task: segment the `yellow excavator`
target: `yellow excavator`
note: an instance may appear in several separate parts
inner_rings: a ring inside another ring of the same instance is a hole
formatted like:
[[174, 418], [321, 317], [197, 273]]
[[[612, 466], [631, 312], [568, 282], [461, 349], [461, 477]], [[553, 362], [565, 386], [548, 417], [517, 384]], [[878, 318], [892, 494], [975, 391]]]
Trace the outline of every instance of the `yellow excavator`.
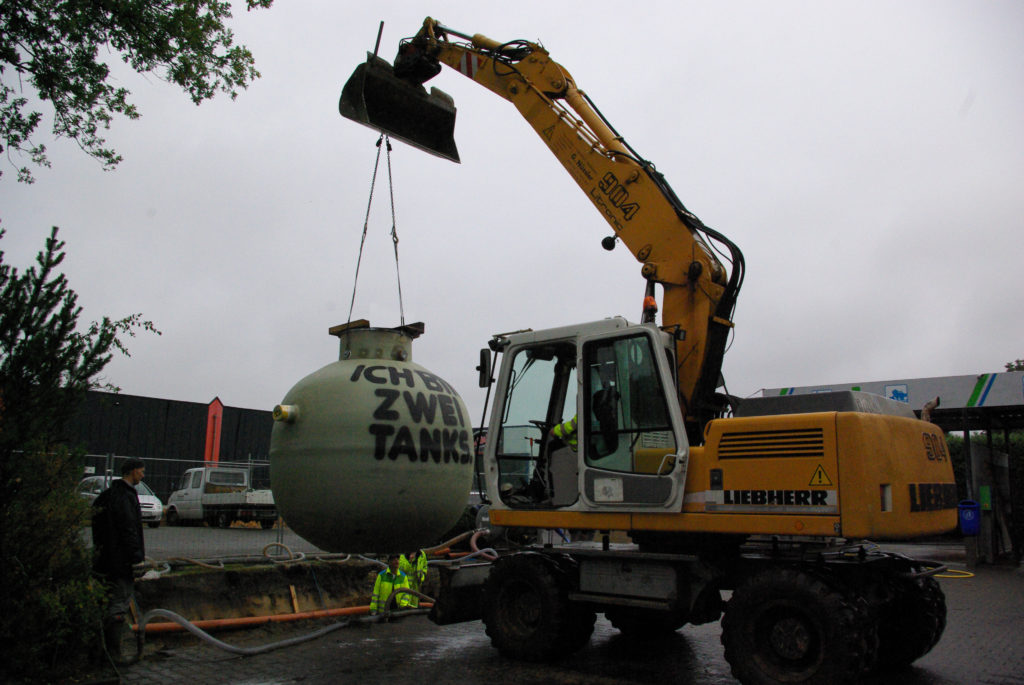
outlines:
[[[943, 534], [956, 527], [957, 491], [943, 432], [901, 403], [857, 392], [738, 400], [721, 391], [721, 366], [744, 273], [740, 249], [687, 210], [660, 173], [625, 141], [542, 45], [524, 40], [502, 42], [453, 30], [428, 17], [414, 37], [402, 41], [393, 64], [371, 53], [342, 89], [340, 114], [440, 157], [460, 161], [454, 140], [455, 106], [448, 94], [422, 85], [447, 66], [513, 103], [614, 231], [602, 244], [611, 250], [620, 240], [642, 265], [643, 305], [639, 324], [621, 318], [495, 335], [480, 355], [480, 381], [494, 396], [479, 468], [488, 526], [513, 537], [527, 531], [545, 533], [492, 563], [468, 563], [441, 570], [441, 591], [431, 617], [439, 624], [482, 618], [494, 646], [505, 656], [544, 662], [586, 645], [600, 612], [625, 634], [656, 634], [721, 619], [725, 656], [742, 683], [844, 683], [872, 671], [905, 667], [935, 646], [945, 627], [945, 600], [935, 576], [942, 566], [882, 549], [877, 543]], [[552, 429], [575, 417], [576, 433]], [[656, 322], [658, 285], [661, 290], [661, 323]]]

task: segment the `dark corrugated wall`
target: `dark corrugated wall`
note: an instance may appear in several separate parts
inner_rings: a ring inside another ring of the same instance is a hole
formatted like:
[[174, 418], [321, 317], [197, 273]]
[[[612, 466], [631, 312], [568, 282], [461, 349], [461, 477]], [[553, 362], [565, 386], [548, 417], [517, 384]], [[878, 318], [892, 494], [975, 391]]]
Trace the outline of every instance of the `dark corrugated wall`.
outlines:
[[[90, 391], [79, 412], [68, 426], [66, 442], [69, 446], [83, 448], [87, 454], [102, 455], [113, 454], [119, 457], [139, 457], [147, 460], [146, 480], [163, 500], [186, 468], [203, 465], [207, 424], [207, 404], [94, 391]], [[268, 461], [272, 420], [271, 411], [224, 407], [222, 420], [219, 458], [221, 462]], [[254, 474], [254, 481], [265, 480], [265, 467], [259, 475]], [[266, 483], [253, 482], [257, 487]]]

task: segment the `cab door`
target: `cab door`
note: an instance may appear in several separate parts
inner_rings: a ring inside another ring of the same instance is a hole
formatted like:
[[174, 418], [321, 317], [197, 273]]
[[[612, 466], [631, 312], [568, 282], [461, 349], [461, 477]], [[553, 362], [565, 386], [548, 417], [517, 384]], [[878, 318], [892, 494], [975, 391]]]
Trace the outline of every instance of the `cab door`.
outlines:
[[203, 476], [203, 469], [195, 469], [186, 472], [186, 477], [181, 489], [174, 493], [176, 507], [180, 517], [188, 519], [202, 519], [201, 499]]
[[580, 484], [582, 501], [590, 510], [681, 509], [688, 459], [688, 445], [668, 356], [666, 334], [652, 326], [635, 326], [626, 329], [582, 339], [578, 364], [580, 389], [578, 398], [581, 462]]

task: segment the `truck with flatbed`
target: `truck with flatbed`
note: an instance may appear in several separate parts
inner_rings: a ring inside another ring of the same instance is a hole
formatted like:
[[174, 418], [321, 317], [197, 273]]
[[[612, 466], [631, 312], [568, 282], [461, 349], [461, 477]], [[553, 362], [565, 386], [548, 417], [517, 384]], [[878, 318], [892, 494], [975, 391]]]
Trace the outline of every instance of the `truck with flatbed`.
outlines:
[[222, 466], [189, 468], [182, 476], [181, 487], [171, 494], [166, 507], [166, 517], [169, 525], [186, 525], [192, 523], [208, 523], [211, 527], [228, 528], [235, 521], [258, 522], [262, 528], [272, 528], [278, 517], [271, 489], [254, 490], [250, 486], [248, 469]]
[[[453, 30], [428, 17], [416, 35], [401, 42], [393, 65], [371, 53], [343, 87], [341, 115], [442, 157], [458, 162], [453, 135], [455, 110], [451, 96], [422, 85], [447, 66], [512, 103], [614, 231], [602, 244], [610, 250], [621, 241], [641, 264], [644, 290], [639, 324], [621, 318], [495, 335], [481, 354], [480, 381], [494, 399], [482, 452], [482, 484], [491, 531], [560, 531], [564, 545], [538, 535], [536, 544], [513, 548], [493, 562], [474, 561], [441, 566], [440, 590], [431, 617], [439, 624], [481, 619], [494, 646], [507, 657], [537, 661], [552, 660], [586, 645], [599, 612], [624, 634], [655, 635], [721, 619], [723, 648], [735, 676], [745, 684], [853, 682], [871, 671], [903, 668], [937, 645], [946, 623], [946, 603], [935, 576], [942, 566], [886, 550], [878, 542], [944, 534], [956, 527], [957, 491], [943, 431], [901, 403], [849, 391], [802, 398], [739, 399], [726, 393], [719, 377], [745, 267], [740, 248], [687, 210], [661, 173], [628, 144], [544, 47], [527, 39], [502, 42]], [[578, 428], [572, 441], [555, 429], [568, 421]], [[522, 438], [522, 425], [533, 426], [528, 442]]]

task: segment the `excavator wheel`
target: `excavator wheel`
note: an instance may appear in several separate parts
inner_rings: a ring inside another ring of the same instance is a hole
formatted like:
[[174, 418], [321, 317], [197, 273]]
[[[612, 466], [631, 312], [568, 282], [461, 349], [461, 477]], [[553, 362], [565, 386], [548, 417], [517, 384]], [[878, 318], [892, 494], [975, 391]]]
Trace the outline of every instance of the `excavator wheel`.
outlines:
[[776, 685], [780, 683], [798, 683], [802, 685], [830, 685], [855, 682], [873, 662], [870, 646], [875, 642], [866, 633], [873, 633], [865, 601], [842, 591], [822, 578], [796, 569], [773, 568], [759, 572], [735, 590], [722, 619], [722, 641], [733, 675], [745, 685]]
[[887, 581], [889, 592], [888, 598], [881, 607], [878, 620], [879, 644], [876, 669], [880, 671], [898, 670], [907, 666], [930, 651], [939, 641], [946, 625], [946, 607], [944, 594], [936, 580], [932, 577], [914, 578], [892, 578]]
[[595, 614], [569, 602], [566, 590], [560, 582], [558, 571], [552, 562], [530, 554], [518, 554], [500, 559], [494, 564], [484, 587], [483, 621], [493, 646], [507, 657], [519, 660], [538, 662], [550, 661], [578, 650], [588, 642], [596, 619]]
[[605, 612], [606, 617], [616, 629], [625, 635], [646, 638], [662, 636], [673, 633], [683, 627], [687, 622], [686, 616], [678, 612], [669, 612], [639, 609], [621, 608], [614, 608]]

